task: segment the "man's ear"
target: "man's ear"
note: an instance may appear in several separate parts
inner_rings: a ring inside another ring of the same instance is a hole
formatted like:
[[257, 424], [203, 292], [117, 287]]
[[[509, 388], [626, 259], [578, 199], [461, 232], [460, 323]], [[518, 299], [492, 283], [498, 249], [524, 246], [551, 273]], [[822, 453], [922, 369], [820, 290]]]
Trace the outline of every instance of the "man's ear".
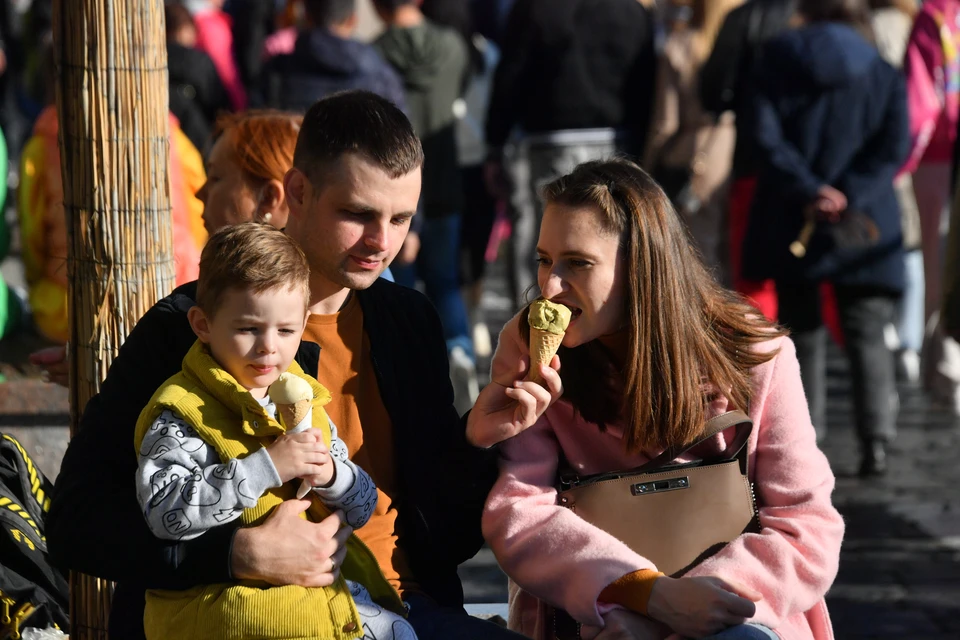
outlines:
[[210, 333], [209, 320], [207, 316], [199, 306], [195, 305], [188, 310], [188, 320], [192, 329], [199, 339], [205, 344], [209, 344], [210, 340]]
[[290, 212], [292, 216], [298, 217], [303, 208], [306, 195], [306, 177], [298, 168], [292, 168], [284, 175], [283, 185], [283, 189]]

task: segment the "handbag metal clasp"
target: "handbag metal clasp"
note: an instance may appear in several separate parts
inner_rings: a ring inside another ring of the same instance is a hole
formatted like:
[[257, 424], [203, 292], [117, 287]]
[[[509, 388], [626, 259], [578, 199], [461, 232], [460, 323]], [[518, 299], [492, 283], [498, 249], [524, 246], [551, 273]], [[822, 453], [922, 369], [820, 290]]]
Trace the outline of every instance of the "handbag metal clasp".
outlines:
[[631, 491], [632, 495], [637, 496], [689, 488], [690, 484], [687, 476], [682, 477], [638, 483], [631, 485]]

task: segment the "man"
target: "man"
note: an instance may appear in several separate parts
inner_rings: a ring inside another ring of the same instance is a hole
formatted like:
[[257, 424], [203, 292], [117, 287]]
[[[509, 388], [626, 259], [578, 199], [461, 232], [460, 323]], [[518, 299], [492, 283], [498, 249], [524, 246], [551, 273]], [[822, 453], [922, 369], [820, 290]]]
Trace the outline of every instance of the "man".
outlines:
[[[319, 101], [305, 115], [291, 169], [284, 180], [290, 212], [286, 233], [302, 247], [310, 265], [310, 317], [297, 360], [308, 372], [315, 372], [336, 399], [325, 407], [357, 463], [375, 479], [380, 499], [368, 524], [356, 533], [373, 552], [387, 578], [410, 606], [409, 619], [421, 640], [457, 638], [518, 638], [514, 634], [464, 614], [457, 566], [481, 547], [480, 512], [496, 471], [492, 454], [469, 447], [453, 405], [444, 344], [437, 314], [422, 294], [377, 278], [399, 251], [420, 197], [422, 148], [404, 114], [387, 101], [367, 92], [348, 92]], [[146, 588], [182, 588], [242, 579], [323, 587], [332, 583], [344, 559], [343, 541], [349, 533], [334, 516], [314, 525], [298, 517], [308, 502], [287, 500], [260, 526], [241, 528], [225, 524], [192, 541], [174, 544], [152, 537], [135, 497], [133, 429], [140, 412], [160, 383], [181, 368], [181, 361], [194, 340], [186, 315], [195, 300], [196, 284], [183, 286], [146, 313], [126, 341], [99, 392], [87, 406], [78, 432], [65, 455], [47, 525], [49, 552], [59, 566], [118, 581], [109, 630], [113, 638], [143, 638], [143, 594]], [[324, 348], [319, 368], [316, 342]]]
[[308, 27], [297, 35], [292, 53], [277, 56], [268, 62], [262, 73], [262, 102], [268, 106], [287, 110], [304, 111], [317, 100], [340, 90], [361, 89], [374, 92], [404, 109], [405, 99], [402, 83], [394, 71], [380, 56], [372, 46], [352, 39], [358, 21], [355, 0], [304, 0]]
[[[654, 20], [638, 0], [516, 0], [509, 15], [503, 40], [502, 55], [495, 74], [486, 125], [488, 187], [499, 197], [510, 199], [515, 219], [511, 237], [514, 298], [519, 306], [525, 301], [528, 290], [536, 288], [536, 246], [542, 210], [538, 189], [586, 161], [605, 158], [619, 151], [636, 154], [642, 153], [650, 120], [656, 62], [654, 43]], [[504, 148], [515, 126], [523, 133], [509, 181], [504, 178]]]
[[388, 63], [397, 70], [405, 86], [409, 113], [414, 129], [422, 143], [425, 159], [421, 205], [424, 220], [419, 235], [420, 249], [414, 266], [395, 265], [392, 270], [399, 283], [414, 287], [417, 275], [423, 280], [427, 295], [439, 311], [449, 354], [457, 408], [462, 414], [471, 407], [479, 392], [466, 308], [460, 289], [460, 241], [463, 204], [463, 191], [456, 140], [454, 105], [464, 88], [469, 68], [469, 58], [463, 37], [454, 30], [434, 23], [426, 18], [418, 6], [418, 0], [374, 0], [374, 8], [388, 27], [376, 42], [376, 46]]

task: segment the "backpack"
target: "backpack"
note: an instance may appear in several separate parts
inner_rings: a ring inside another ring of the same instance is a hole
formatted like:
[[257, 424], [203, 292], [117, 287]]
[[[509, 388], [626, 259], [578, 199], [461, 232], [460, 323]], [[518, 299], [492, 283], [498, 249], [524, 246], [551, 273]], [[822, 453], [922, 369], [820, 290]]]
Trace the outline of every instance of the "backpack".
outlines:
[[43, 629], [53, 626], [64, 631], [69, 632], [69, 589], [66, 577], [53, 567], [48, 560], [46, 541], [44, 534], [44, 517], [50, 506], [53, 485], [33, 462], [19, 442], [10, 435], [0, 433], [0, 640], [20, 639], [22, 630], [28, 627]]

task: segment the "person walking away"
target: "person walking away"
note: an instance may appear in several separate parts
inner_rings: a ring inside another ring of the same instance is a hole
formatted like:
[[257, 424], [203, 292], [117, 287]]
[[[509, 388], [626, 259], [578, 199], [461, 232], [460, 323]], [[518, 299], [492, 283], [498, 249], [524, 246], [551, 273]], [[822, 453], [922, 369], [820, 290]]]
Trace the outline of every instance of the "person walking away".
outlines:
[[822, 435], [826, 428], [826, 333], [821, 316], [820, 283], [831, 282], [835, 291], [852, 383], [856, 424], [861, 450], [861, 476], [878, 475], [886, 471], [886, 446], [896, 435], [897, 398], [893, 355], [884, 338], [885, 328], [893, 323], [904, 280], [901, 220], [893, 179], [910, 150], [903, 76], [880, 57], [870, 38], [870, 16], [866, 0], [801, 0], [798, 9], [800, 26], [775, 38], [765, 48], [757, 70], [751, 125], [762, 165], [744, 247], [744, 275], [755, 279], [774, 278], [780, 303], [780, 321], [792, 332], [814, 425]]

